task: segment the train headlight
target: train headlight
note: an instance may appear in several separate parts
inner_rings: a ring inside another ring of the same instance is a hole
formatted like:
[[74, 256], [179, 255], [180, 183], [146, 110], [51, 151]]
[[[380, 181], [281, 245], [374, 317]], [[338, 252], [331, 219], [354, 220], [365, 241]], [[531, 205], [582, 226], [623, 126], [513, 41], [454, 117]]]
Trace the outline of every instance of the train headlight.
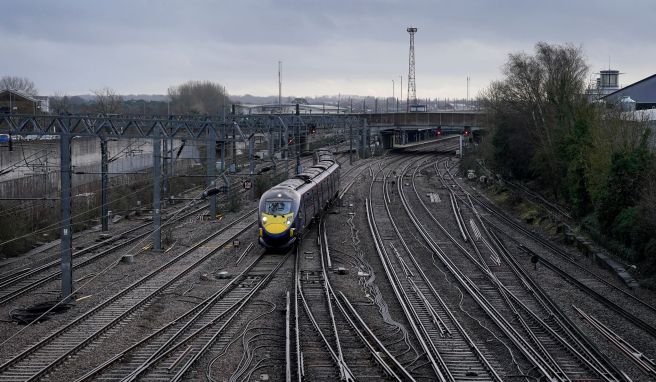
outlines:
[[262, 220], [263, 223], [267, 221], [267, 217], [265, 216], [263, 216], [261, 220]]
[[288, 225], [291, 225], [292, 223], [292, 218], [290, 217], [288, 217], [286, 221], [287, 226]]

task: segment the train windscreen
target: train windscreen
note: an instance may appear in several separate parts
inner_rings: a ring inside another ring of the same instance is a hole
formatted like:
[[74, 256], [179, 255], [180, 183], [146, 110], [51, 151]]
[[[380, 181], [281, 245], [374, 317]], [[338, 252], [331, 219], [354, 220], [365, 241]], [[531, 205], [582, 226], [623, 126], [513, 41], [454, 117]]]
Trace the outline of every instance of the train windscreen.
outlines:
[[292, 205], [292, 201], [267, 201], [265, 205], [265, 212], [272, 215], [283, 215], [287, 214], [291, 212]]

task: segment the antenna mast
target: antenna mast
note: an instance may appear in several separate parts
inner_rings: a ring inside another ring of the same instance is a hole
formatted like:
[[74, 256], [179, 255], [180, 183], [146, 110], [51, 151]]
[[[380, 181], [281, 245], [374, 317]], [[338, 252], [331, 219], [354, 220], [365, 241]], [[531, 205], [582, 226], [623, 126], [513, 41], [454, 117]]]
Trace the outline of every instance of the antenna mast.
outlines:
[[415, 105], [417, 104], [416, 95], [415, 70], [415, 61], [414, 40], [414, 36], [418, 29], [414, 27], [410, 27], [406, 29], [410, 36], [409, 61], [408, 88], [407, 97], [406, 112], [409, 112], [410, 108], [410, 104]]
[[282, 73], [282, 61], [278, 61], [278, 72], [279, 88], [278, 103], [280, 111], [281, 112], [282, 111], [281, 100], [281, 93]]

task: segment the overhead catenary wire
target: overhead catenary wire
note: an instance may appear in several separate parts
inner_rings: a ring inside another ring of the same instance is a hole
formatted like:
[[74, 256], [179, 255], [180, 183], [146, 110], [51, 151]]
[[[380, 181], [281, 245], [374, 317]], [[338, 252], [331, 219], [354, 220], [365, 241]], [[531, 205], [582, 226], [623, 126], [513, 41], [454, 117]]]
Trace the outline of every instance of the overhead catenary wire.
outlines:
[[[115, 202], [128, 198], [152, 186], [150, 180], [145, 180], [146, 184], [142, 187], [129, 194], [110, 200], [107, 204], [100, 204], [94, 207], [87, 209], [86, 211], [72, 216], [72, 218], [79, 217], [101, 208], [105, 205], [110, 205]], [[47, 226], [31, 232], [0, 243], [0, 246], [47, 231], [61, 227], [61, 221], [57, 221]], [[97, 218], [96, 217], [80, 221], [76, 221], [75, 224], [81, 224], [96, 220]], [[11, 213], [15, 213], [31, 209], [35, 206], [29, 206], [18, 210], [15, 210]], [[189, 192], [201, 187], [201, 185], [197, 185], [185, 192]], [[123, 186], [121, 185], [109, 186], [109, 189]], [[151, 206], [152, 201], [148, 203], [141, 206]], [[3, 212], [0, 216], [5, 216], [8, 212]], [[45, 200], [52, 200], [50, 199], [42, 199]]]
[[[35, 320], [29, 323], [0, 343], [0, 345], [4, 345], [23, 332], [36, 322], [63, 304], [66, 304], [70, 299], [73, 296], [85, 288], [90, 283], [100, 276], [104, 274], [111, 269], [122, 260], [118, 259], [111, 264], [99, 271], [92, 277], [88, 278], [86, 282], [76, 288], [68, 295], [64, 296], [47, 310], [40, 316], [35, 318]], [[145, 235], [142, 239], [137, 242], [129, 249], [125, 252], [128, 254], [132, 253], [136, 249], [140, 247], [144, 241], [150, 237], [150, 235]], [[170, 219], [171, 221], [176, 216], [186, 209], [194, 205], [196, 200], [190, 202], [175, 213]], [[204, 192], [210, 190], [212, 186], [209, 186], [199, 195], [197, 200], [202, 200]], [[153, 233], [156, 229], [151, 229], [148, 234]]]
[[[13, 242], [20, 239], [24, 238], [53, 229], [60, 227], [63, 221], [60, 220], [47, 226], [40, 229], [24, 235], [13, 238], [4, 242], [0, 242], [0, 246]], [[147, 185], [131, 193], [112, 200], [107, 203], [108, 206], [110, 203], [127, 198], [151, 186]], [[73, 218], [81, 216], [87, 214], [92, 211], [96, 210], [102, 207], [102, 203], [101, 205], [89, 209], [84, 212], [71, 216]], [[84, 221], [76, 222], [78, 224], [94, 220], [97, 218], [92, 218]]]

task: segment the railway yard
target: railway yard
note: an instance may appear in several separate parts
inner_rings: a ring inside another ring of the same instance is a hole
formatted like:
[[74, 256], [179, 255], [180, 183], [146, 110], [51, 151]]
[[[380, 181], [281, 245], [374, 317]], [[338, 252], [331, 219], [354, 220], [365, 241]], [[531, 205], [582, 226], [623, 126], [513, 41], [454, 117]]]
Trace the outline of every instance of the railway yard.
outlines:
[[[246, 192], [236, 213], [219, 208], [221, 219], [205, 221], [206, 201], [198, 200], [167, 206], [162, 213], [162, 232], [168, 241], [160, 253], [148, 248], [151, 226], [147, 214], [112, 225], [109, 232], [87, 231], [76, 236], [73, 256], [75, 301], [50, 304], [59, 297], [60, 272], [57, 246], [45, 246], [28, 254], [0, 261], [0, 381], [121, 381], [142, 380], [277, 381], [288, 380], [331, 381], [656, 381], [656, 296], [648, 290], [628, 287], [617, 275], [594, 264], [593, 259], [538, 228], [527, 224], [496, 204], [477, 180], [469, 180], [455, 153], [457, 140], [449, 138], [349, 163], [347, 156], [336, 156], [341, 165], [340, 191], [329, 209], [310, 226], [299, 243], [285, 253], [268, 253], [257, 243], [258, 203]], [[546, 209], [558, 208], [536, 198]], [[198, 195], [202, 190], [193, 188], [188, 195]], [[553, 212], [566, 218], [566, 211]]]

